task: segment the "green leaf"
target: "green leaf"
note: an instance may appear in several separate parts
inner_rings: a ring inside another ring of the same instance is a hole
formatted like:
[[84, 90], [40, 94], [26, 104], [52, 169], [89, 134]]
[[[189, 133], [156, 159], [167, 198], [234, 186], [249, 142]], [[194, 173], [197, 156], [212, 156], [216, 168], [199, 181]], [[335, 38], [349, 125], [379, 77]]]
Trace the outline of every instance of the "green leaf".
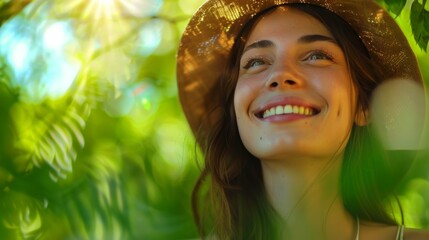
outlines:
[[395, 14], [397, 16], [399, 16], [401, 13], [406, 4], [407, 0], [385, 0], [385, 2], [387, 5], [387, 9], [391, 12]]
[[427, 51], [427, 48], [429, 40], [429, 11], [428, 11], [424, 9], [424, 5], [420, 4], [417, 0], [415, 0], [412, 5], [411, 9], [410, 20], [412, 31], [415, 39], [417, 43], [422, 50]]
[[24, 103], [15, 104], [12, 113], [12, 118], [16, 135], [16, 139], [14, 145], [23, 156], [14, 160], [15, 167], [21, 171], [32, 169], [35, 166], [40, 167], [46, 164], [50, 166], [52, 170], [52, 179], [55, 181], [59, 178], [65, 179], [73, 170], [73, 164], [77, 157], [76, 153], [77, 149], [82, 148], [84, 144], [83, 130], [86, 125], [86, 120], [89, 114], [86, 109], [85, 104], [81, 105], [74, 103], [69, 104], [66, 98], [64, 101], [50, 102], [46, 101], [45, 103], [36, 105]]

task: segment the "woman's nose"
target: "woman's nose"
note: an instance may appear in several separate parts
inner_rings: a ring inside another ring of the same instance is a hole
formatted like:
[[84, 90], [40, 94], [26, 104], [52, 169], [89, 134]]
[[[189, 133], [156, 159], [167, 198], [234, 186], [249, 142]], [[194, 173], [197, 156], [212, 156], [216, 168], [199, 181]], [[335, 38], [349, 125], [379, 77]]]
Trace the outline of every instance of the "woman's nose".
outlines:
[[266, 86], [271, 89], [285, 88], [294, 89], [302, 87], [304, 81], [302, 80], [302, 76], [294, 69], [282, 67], [273, 72], [269, 78], [266, 83]]
[[274, 80], [270, 81], [269, 86], [271, 88], [275, 88], [283, 86], [288, 87], [294, 87], [299, 84], [298, 83], [296, 80], [288, 79], [284, 80]]

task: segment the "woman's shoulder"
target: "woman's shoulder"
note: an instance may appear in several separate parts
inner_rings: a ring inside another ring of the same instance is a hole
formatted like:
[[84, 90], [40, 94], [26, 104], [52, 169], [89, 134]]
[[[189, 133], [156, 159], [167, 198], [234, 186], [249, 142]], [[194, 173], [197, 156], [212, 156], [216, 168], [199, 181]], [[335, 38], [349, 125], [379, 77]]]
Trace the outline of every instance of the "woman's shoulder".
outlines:
[[406, 228], [404, 231], [404, 235], [403, 239], [406, 240], [429, 240], [429, 229], [416, 229]]

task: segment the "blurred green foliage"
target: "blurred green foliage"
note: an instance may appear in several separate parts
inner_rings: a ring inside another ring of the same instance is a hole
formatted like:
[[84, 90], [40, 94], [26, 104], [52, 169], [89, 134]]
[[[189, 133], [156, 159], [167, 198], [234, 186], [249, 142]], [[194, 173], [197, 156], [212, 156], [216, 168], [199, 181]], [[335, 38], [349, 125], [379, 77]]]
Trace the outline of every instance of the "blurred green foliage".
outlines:
[[[189, 239], [197, 237], [190, 206], [190, 195], [199, 170], [195, 159], [199, 154], [178, 102], [175, 78], [175, 52], [182, 32], [189, 18], [202, 1], [188, 0], [72, 0], [9, 1], [2, 0], [0, 4], [0, 111], [2, 115], [0, 121], [0, 239]], [[402, 188], [401, 197], [407, 210], [406, 216], [414, 227], [429, 227], [429, 192], [427, 152], [422, 152], [418, 162]], [[429, 81], [428, 54], [420, 49], [426, 47], [428, 25], [413, 27], [409, 24], [411, 1], [407, 3], [385, 0], [383, 4], [396, 15], [401, 14], [397, 19], [412, 43], [415, 35], [418, 44], [413, 44], [426, 80]], [[411, 25], [420, 21], [411, 19]], [[418, 10], [427, 15], [423, 7]]]

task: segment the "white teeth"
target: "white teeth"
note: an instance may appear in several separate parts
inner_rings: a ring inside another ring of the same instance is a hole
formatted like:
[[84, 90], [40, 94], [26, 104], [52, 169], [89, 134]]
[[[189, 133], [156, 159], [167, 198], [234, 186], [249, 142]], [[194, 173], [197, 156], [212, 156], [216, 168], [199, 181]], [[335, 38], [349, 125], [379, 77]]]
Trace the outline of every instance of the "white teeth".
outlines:
[[293, 105], [286, 105], [284, 106], [279, 106], [273, 107], [264, 111], [263, 116], [263, 118], [266, 118], [275, 115], [291, 114], [308, 115], [314, 115], [314, 111], [312, 108], [308, 107]]
[[294, 114], [298, 114], [299, 112], [299, 107], [297, 106], [293, 106], [293, 112]]

